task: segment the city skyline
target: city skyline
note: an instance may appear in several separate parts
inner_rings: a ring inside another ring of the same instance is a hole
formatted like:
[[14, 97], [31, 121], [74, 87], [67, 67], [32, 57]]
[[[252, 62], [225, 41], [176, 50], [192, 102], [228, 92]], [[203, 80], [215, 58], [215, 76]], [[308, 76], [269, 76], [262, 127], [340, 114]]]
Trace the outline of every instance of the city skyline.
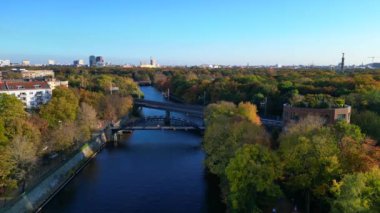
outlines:
[[57, 63], [68, 64], [77, 59], [87, 60], [90, 55], [97, 54], [104, 56], [107, 62], [114, 64], [137, 64], [153, 55], [163, 65], [192, 65], [209, 64], [232, 65], [272, 65], [276, 64], [293, 65], [337, 65], [340, 61], [341, 53], [346, 52], [347, 65], [356, 64], [367, 64], [372, 62], [371, 57], [380, 57], [379, 51], [376, 47], [380, 46], [379, 29], [375, 28], [376, 20], [380, 20], [380, 2], [365, 0], [359, 4], [355, 1], [320, 1], [311, 3], [300, 1], [285, 2], [281, 1], [262, 2], [246, 0], [231, 2], [213, 0], [205, 2], [199, 0], [190, 2], [164, 1], [114, 1], [110, 3], [98, 0], [77, 2], [72, 0], [61, 2], [39, 1], [39, 3], [20, 0], [3, 2], [3, 11], [0, 16], [3, 21], [0, 25], [0, 59], [9, 59], [13, 62], [20, 62], [26, 58], [34, 64], [44, 64], [51, 58]]

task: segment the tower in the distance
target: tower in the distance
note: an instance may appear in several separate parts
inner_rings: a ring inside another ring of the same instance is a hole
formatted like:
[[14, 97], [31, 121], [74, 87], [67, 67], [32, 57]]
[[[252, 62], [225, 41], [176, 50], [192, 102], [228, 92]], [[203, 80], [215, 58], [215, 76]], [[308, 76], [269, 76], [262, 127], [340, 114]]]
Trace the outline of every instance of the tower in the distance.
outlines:
[[342, 73], [344, 70], [345, 57], [343, 56], [346, 54], [342, 53], [342, 57], [341, 68]]

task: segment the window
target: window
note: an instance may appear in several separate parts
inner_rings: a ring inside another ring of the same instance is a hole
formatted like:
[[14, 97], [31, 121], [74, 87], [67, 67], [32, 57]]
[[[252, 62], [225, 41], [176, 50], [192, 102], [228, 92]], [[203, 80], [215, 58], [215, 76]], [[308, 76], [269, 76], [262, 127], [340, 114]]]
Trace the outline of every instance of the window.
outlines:
[[17, 89], [23, 89], [25, 88], [21, 85], [19, 85], [18, 84]]
[[337, 116], [337, 120], [346, 120], [346, 114], [338, 114]]
[[41, 88], [41, 85], [34, 85], [35, 88]]

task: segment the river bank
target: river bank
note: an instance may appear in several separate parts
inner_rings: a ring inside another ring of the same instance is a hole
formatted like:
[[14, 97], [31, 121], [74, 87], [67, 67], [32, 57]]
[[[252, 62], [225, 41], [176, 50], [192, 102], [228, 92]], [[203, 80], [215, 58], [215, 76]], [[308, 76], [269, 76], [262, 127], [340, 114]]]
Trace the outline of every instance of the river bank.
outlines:
[[95, 157], [98, 152], [102, 149], [107, 141], [107, 128], [105, 128], [96, 136], [89, 142], [84, 145], [78, 152], [74, 157], [69, 160], [62, 166], [45, 179], [42, 182], [32, 189], [22, 194], [17, 202], [13, 203], [15, 204], [1, 211], [2, 212], [16, 213], [25, 212], [33, 212], [38, 211], [68, 183], [72, 179], [86, 166], [91, 159]]

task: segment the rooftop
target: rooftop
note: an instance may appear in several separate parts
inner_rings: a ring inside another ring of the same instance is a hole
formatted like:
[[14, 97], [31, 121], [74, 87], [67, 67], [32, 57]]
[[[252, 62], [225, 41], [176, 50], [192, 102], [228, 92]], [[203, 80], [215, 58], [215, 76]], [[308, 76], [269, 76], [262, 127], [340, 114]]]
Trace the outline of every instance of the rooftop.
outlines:
[[0, 83], [0, 91], [10, 91], [25, 90], [44, 89], [50, 89], [50, 87], [48, 83], [44, 81], [33, 81], [29, 82], [21, 81], [3, 81], [1, 82]]

